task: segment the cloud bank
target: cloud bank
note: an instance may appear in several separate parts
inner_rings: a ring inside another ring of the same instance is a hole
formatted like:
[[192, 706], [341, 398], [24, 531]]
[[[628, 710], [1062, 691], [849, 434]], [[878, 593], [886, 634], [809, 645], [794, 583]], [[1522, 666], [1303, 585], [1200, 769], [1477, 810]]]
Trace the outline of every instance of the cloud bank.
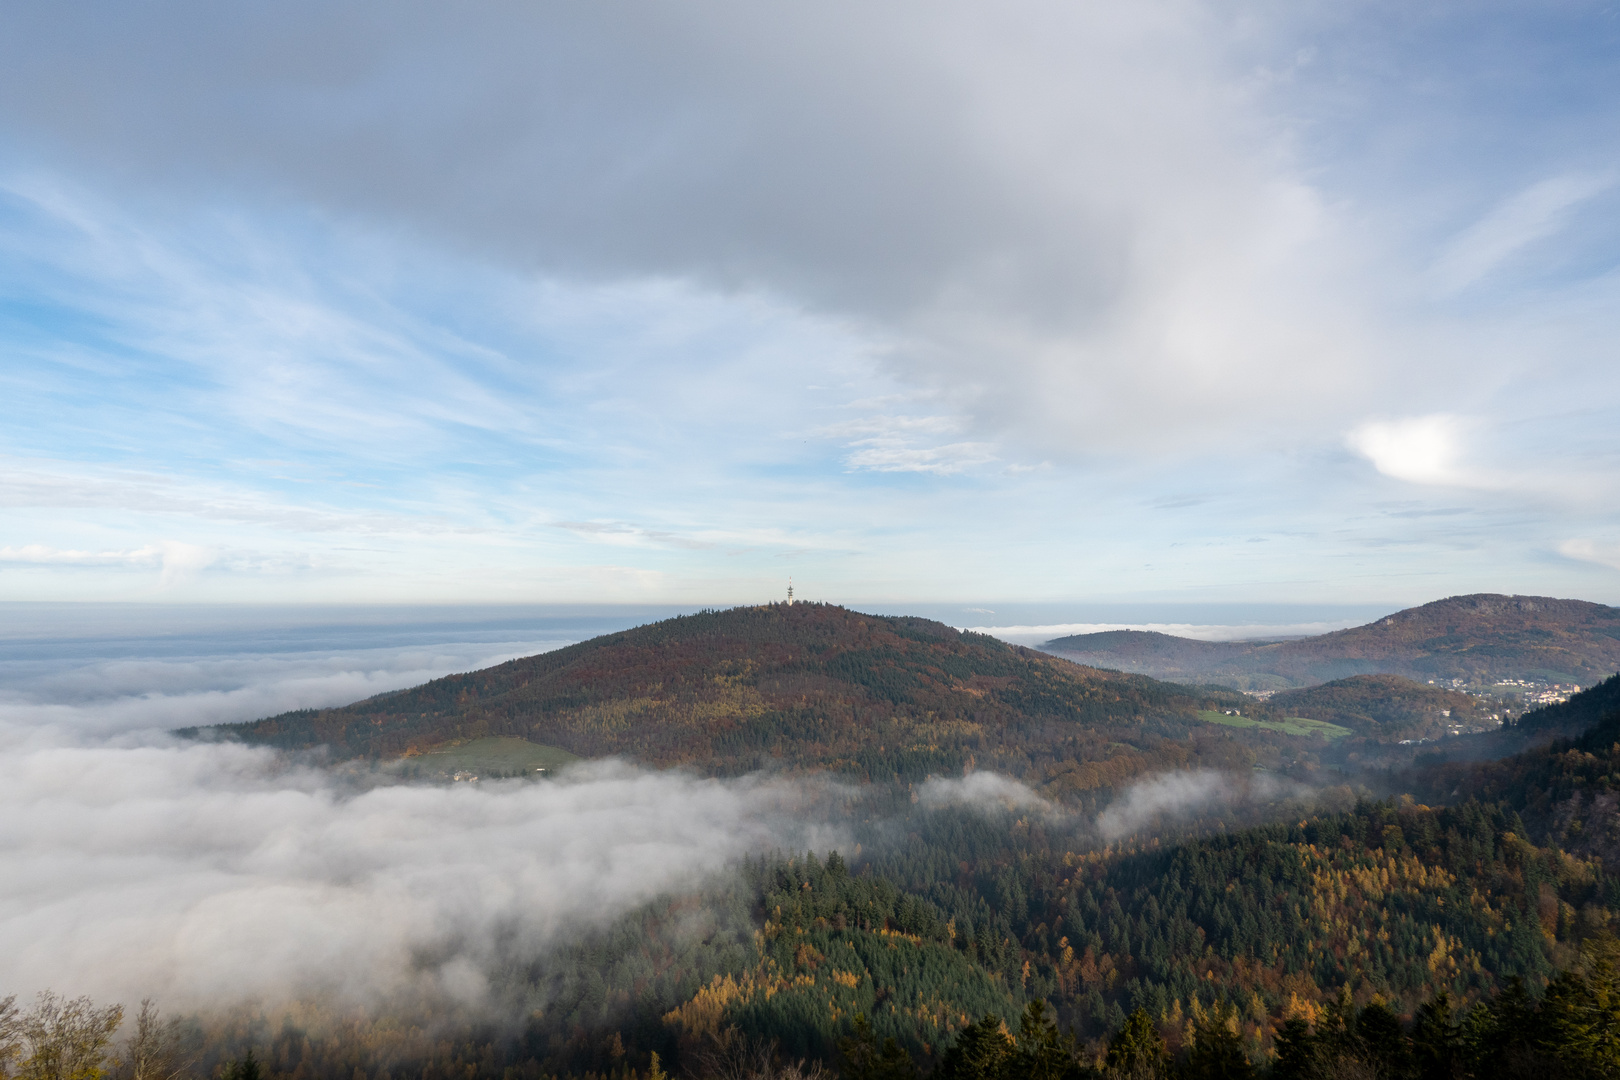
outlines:
[[606, 764], [586, 766], [555, 782], [443, 787], [387, 786], [355, 793], [324, 773], [293, 768], [268, 751], [225, 745], [130, 748], [61, 748], [4, 755], [8, 781], [0, 795], [0, 858], [7, 870], [0, 892], [0, 989], [13, 993], [52, 985], [126, 1002], [149, 994], [181, 1009], [232, 1001], [330, 995], [364, 1005], [398, 994], [482, 1004], [485, 974], [506, 951], [532, 955], [565, 933], [598, 926], [669, 889], [689, 888], [747, 854], [786, 846], [826, 845], [834, 836], [802, 825], [803, 792], [789, 786], [750, 782], [721, 783]]

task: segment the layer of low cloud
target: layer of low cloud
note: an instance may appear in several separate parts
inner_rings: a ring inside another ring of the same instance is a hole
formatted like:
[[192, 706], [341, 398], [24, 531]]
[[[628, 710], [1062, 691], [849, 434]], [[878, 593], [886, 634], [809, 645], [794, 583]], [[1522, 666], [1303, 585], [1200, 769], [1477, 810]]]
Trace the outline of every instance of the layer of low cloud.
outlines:
[[151, 994], [184, 1009], [227, 1000], [334, 994], [363, 1003], [396, 993], [443, 995], [477, 1005], [486, 991], [483, 976], [503, 949], [537, 952], [559, 935], [598, 925], [667, 890], [692, 887], [749, 853], [785, 847], [825, 846], [832, 835], [803, 828], [799, 789], [765, 783], [707, 781], [607, 764], [579, 767], [559, 781], [446, 787], [386, 786], [358, 793], [343, 790], [328, 774], [289, 767], [271, 752], [231, 744], [133, 748], [69, 748], [4, 755], [8, 781], [0, 798], [0, 857], [8, 869], [0, 903], [0, 985], [9, 992], [53, 985], [127, 1001]]

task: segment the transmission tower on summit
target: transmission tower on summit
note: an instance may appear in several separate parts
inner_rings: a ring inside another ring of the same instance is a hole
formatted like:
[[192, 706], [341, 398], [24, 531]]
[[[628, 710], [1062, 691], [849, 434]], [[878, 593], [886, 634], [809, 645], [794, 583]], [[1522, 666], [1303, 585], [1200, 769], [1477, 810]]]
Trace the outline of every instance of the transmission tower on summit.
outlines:
[[794, 595], [791, 577], [788, 578], [787, 598], [787, 604], [791, 606], [794, 602]]

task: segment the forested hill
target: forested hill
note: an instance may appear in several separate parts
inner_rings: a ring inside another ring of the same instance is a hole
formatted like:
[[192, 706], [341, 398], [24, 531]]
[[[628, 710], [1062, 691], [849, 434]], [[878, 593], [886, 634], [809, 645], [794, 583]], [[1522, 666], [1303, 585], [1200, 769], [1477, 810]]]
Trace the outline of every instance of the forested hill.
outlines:
[[1575, 682], [1587, 687], [1620, 669], [1620, 608], [1576, 600], [1491, 594], [1452, 597], [1395, 613], [1367, 625], [1301, 639], [1266, 642], [1204, 642], [1153, 633], [1125, 631], [1070, 636], [1046, 642], [1044, 648], [1083, 663], [1166, 678], [1216, 682], [1244, 689], [1278, 689], [1310, 685], [1360, 674], [1395, 674], [1422, 681], [1432, 678], [1488, 682], [1508, 678]]
[[1197, 712], [1243, 700], [1222, 691], [1199, 691], [1138, 676], [1099, 671], [927, 620], [865, 615], [832, 605], [780, 604], [679, 617], [334, 709], [300, 711], [208, 732], [291, 749], [325, 745], [338, 757], [395, 757], [481, 736], [515, 736], [564, 748], [581, 756], [621, 755], [656, 766], [683, 765], [721, 774], [777, 765], [819, 767], [879, 780], [991, 767], [1046, 784], [1052, 792], [1108, 789], [1144, 770], [1203, 765], [1249, 767], [1267, 737], [1201, 723]]
[[1489, 718], [1489, 705], [1485, 700], [1457, 691], [1417, 682], [1398, 675], [1358, 675], [1312, 687], [1275, 693], [1270, 699], [1271, 707], [1282, 712], [1341, 725], [1360, 735], [1378, 739], [1415, 738], [1438, 739], [1459, 723], [1481, 723]]

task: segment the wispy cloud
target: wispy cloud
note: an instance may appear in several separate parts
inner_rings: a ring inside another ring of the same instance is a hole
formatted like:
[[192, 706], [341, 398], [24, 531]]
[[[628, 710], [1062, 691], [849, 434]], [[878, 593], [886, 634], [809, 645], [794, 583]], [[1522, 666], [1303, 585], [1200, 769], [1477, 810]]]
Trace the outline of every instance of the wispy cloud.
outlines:
[[881, 472], [916, 472], [952, 475], [996, 460], [993, 444], [962, 442], [930, 447], [919, 447], [900, 444], [899, 440], [870, 439], [857, 441], [854, 445], [862, 447], [845, 457], [845, 462], [851, 469]]
[[1620, 543], [1599, 541], [1589, 538], [1571, 538], [1560, 542], [1557, 548], [1558, 552], [1568, 558], [1620, 571]]
[[1518, 252], [1536, 242], [1554, 236], [1568, 225], [1573, 210], [1580, 204], [1613, 187], [1617, 181], [1613, 174], [1567, 174], [1543, 180], [1507, 199], [1452, 240], [1431, 269], [1432, 278], [1442, 293], [1456, 293], [1487, 277]]
[[161, 570], [161, 583], [166, 586], [178, 583], [217, 562], [218, 553], [207, 547], [171, 540], [166, 540], [131, 550], [96, 552], [54, 548], [39, 544], [0, 547], [0, 561], [46, 565], [154, 567]]

